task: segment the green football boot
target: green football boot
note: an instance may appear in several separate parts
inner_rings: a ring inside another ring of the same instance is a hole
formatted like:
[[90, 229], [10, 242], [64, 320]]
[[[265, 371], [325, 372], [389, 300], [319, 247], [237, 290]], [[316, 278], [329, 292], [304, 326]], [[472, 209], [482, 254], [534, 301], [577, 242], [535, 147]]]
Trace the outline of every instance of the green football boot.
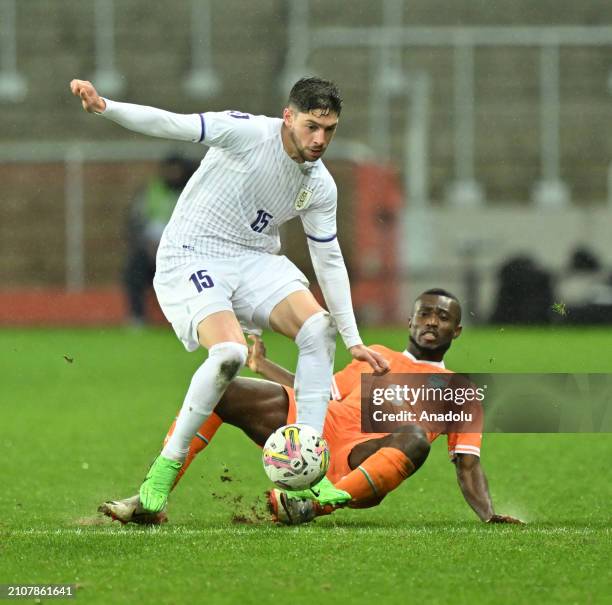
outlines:
[[288, 525], [297, 525], [307, 523], [319, 516], [330, 514], [348, 503], [351, 499], [350, 494], [335, 487], [328, 479], [324, 478], [317, 484], [306, 490], [296, 491], [287, 491], [279, 489], [273, 489], [268, 492], [268, 508], [272, 515], [273, 521]]
[[139, 496], [136, 495], [129, 498], [118, 500], [110, 500], [103, 503], [98, 507], [98, 512], [102, 513], [106, 516], [123, 524], [131, 523], [143, 525], [160, 525], [168, 521], [168, 516], [164, 510], [154, 513], [143, 509], [140, 502]]
[[[318, 509], [322, 508], [316, 501], [311, 499], [289, 498], [288, 493], [276, 488], [268, 491], [267, 495], [268, 499], [268, 508], [272, 516], [272, 520], [277, 523], [281, 523], [287, 525], [297, 525], [307, 523], [313, 520], [317, 515]], [[329, 510], [334, 508], [328, 505]]]
[[174, 461], [159, 455], [155, 460], [149, 470], [140, 488], [139, 493], [140, 501], [143, 509], [152, 513], [157, 513], [161, 511], [165, 508], [169, 494], [174, 484], [174, 482], [182, 466], [181, 462]]
[[284, 491], [289, 499], [306, 499], [315, 500], [323, 506], [328, 504], [336, 506], [340, 506], [349, 502], [352, 498], [350, 494], [343, 490], [336, 488], [330, 480], [324, 477], [321, 481], [308, 489], [297, 491]]

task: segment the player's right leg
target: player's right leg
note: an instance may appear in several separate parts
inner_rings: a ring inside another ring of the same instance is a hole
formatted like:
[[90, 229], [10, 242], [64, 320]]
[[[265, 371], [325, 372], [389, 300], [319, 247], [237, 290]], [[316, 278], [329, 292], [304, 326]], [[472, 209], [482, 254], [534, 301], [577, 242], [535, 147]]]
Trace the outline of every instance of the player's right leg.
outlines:
[[184, 264], [175, 265], [175, 256], [162, 257], [158, 255], [157, 270], [153, 283], [157, 297], [163, 312], [187, 350], [194, 351], [201, 346], [208, 349], [209, 356], [194, 374], [177, 419], [174, 432], [151, 467], [140, 489], [140, 497], [143, 507], [150, 512], [157, 512], [164, 508], [168, 495], [186, 457], [190, 443], [199, 427], [209, 417], [228, 384], [246, 362], [247, 349], [241, 327], [233, 311], [232, 296], [241, 279], [241, 269], [237, 259], [213, 259], [195, 256]]
[[177, 419], [173, 433], [152, 465], [140, 489], [140, 500], [144, 509], [153, 512], [159, 512], [165, 507], [169, 493], [187, 456], [191, 442], [199, 428], [210, 416], [226, 388], [245, 364], [247, 356], [247, 348], [241, 328], [233, 311], [220, 311], [207, 316], [199, 322], [197, 330], [200, 345], [208, 349], [208, 357], [194, 374]]
[[[196, 456], [208, 446], [222, 423], [230, 424], [243, 430], [248, 437], [261, 447], [269, 435], [275, 430], [288, 422], [289, 406], [289, 397], [286, 390], [280, 385], [267, 381], [249, 378], [237, 377], [228, 386], [212, 414], [199, 428], [190, 445], [187, 456], [171, 487], [174, 489]], [[139, 495], [121, 500], [110, 500], [101, 504], [98, 510], [106, 515], [123, 523], [160, 524], [167, 520], [166, 512], [150, 513], [141, 507]], [[177, 421], [170, 425], [164, 444], [171, 438]]]
[[[209, 445], [221, 424], [226, 423], [241, 429], [253, 442], [262, 447], [268, 436], [278, 428], [287, 423], [289, 400], [287, 393], [282, 386], [265, 380], [242, 377], [237, 377], [228, 386], [212, 414], [199, 428], [190, 444], [187, 456], [173, 486], [175, 487], [197, 455]], [[174, 432], [176, 424], [176, 419], [171, 425], [164, 441], [164, 445], [168, 442]]]
[[314, 499], [297, 498], [280, 490], [272, 490], [269, 495], [270, 505], [276, 520], [285, 524], [299, 524], [308, 522], [316, 517], [329, 514], [338, 508], [346, 506], [353, 508], [367, 508], [379, 505], [386, 495], [395, 489], [424, 463], [429, 453], [430, 445], [425, 433], [419, 426], [406, 426], [404, 431], [377, 438], [364, 441], [353, 447], [348, 456], [348, 468], [353, 469], [334, 483], [335, 487], [351, 494], [351, 502], [339, 504], [327, 503]]

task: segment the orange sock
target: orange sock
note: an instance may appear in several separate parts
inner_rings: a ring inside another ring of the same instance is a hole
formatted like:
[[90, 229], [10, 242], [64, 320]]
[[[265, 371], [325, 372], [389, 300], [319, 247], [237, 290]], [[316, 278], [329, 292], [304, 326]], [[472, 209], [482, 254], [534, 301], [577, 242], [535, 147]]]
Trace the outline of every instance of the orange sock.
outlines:
[[[210, 442], [216, 432], [223, 422], [221, 418], [213, 412], [209, 418], [201, 425], [191, 442], [187, 456], [174, 482], [173, 489], [174, 489], [193, 460]], [[175, 429], [176, 418], [169, 429], [164, 441], [165, 445]]]
[[383, 447], [365, 460], [362, 464], [341, 479], [335, 486], [348, 492], [353, 498], [348, 506], [352, 508], [366, 508], [377, 505], [387, 494], [397, 487], [415, 471], [414, 465], [406, 455], [398, 449], [390, 447]]

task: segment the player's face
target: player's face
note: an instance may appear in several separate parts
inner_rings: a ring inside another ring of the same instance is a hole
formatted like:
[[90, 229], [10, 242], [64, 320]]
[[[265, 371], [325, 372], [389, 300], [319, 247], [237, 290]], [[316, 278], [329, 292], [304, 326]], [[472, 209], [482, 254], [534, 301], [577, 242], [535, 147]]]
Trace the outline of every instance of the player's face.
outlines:
[[293, 108], [285, 108], [283, 117], [292, 148], [290, 151], [291, 157], [300, 163], [305, 161], [312, 162], [322, 157], [334, 136], [338, 122], [338, 115], [333, 112], [327, 113], [323, 110], [315, 109], [308, 112], [300, 112]]
[[420, 347], [424, 349], [436, 349], [448, 347], [453, 339], [459, 336], [461, 331], [459, 306], [454, 299], [437, 295], [425, 295], [416, 300], [414, 311], [409, 323], [411, 339]]

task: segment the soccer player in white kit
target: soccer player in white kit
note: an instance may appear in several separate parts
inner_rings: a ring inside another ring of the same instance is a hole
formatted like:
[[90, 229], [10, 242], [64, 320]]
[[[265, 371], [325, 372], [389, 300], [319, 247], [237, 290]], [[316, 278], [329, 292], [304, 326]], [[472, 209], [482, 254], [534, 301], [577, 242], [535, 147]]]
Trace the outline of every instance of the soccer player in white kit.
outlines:
[[[211, 148], [183, 191], [158, 248], [154, 286], [162, 310], [188, 352], [204, 346], [209, 356], [194, 374], [177, 419], [175, 431], [151, 467], [140, 489], [141, 507], [152, 512], [161, 511], [198, 428], [211, 413], [226, 388], [247, 361], [247, 347], [243, 332], [268, 327], [295, 340], [299, 350], [295, 383], [298, 421], [322, 432], [332, 379], [336, 327], [353, 358], [368, 362], [378, 374], [387, 371], [388, 363], [380, 354], [363, 345], [354, 318], [348, 277], [336, 235], [337, 190], [333, 179], [320, 160], [335, 133], [343, 102], [334, 83], [318, 78], [301, 78], [292, 89], [282, 119], [231, 111], [183, 115], [149, 107], [113, 101], [99, 96], [91, 82], [74, 79], [70, 85], [72, 93], [80, 98], [85, 111], [98, 114], [134, 131], [158, 137], [201, 143]], [[297, 215], [302, 219], [314, 268], [330, 313], [317, 304], [302, 273], [285, 257], [277, 254], [280, 249], [279, 226]]]

